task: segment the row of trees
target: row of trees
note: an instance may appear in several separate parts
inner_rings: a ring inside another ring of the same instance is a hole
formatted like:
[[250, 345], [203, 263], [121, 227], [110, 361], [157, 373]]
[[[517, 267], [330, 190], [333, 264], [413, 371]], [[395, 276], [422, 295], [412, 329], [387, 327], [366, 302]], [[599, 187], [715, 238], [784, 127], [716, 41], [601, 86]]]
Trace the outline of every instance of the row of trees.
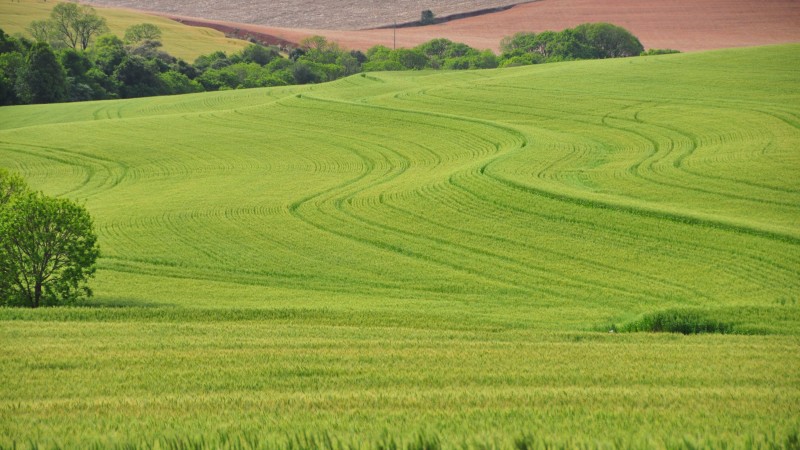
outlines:
[[72, 303], [82, 297], [91, 296], [91, 291], [86, 284], [87, 279], [93, 275], [99, 252], [91, 218], [85, 208], [66, 199], [53, 198], [30, 190], [20, 177], [0, 169], [0, 305], [37, 307]]
[[643, 53], [644, 49], [640, 41], [628, 31], [621, 27], [606, 23], [587, 23], [560, 32], [546, 31], [538, 34], [528, 32], [518, 33], [513, 36], [504, 38], [501, 43], [503, 66], [532, 64], [587, 59], [599, 59], [637, 56]]
[[521, 33], [503, 39], [499, 55], [445, 39], [435, 39], [414, 48], [391, 49], [384, 46], [371, 47], [366, 53], [346, 50], [320, 36], [306, 39], [285, 55], [279, 49], [253, 44], [230, 56], [221, 51], [199, 57], [191, 64], [173, 57], [161, 50], [160, 30], [152, 24], [141, 24], [130, 27], [122, 38], [105, 33], [105, 22], [95, 14], [92, 7], [60, 2], [49, 19], [32, 23], [29, 29], [35, 40], [7, 36], [0, 30], [0, 105], [140, 97], [209, 91], [325, 82], [361, 72], [436, 69], [481, 69], [582, 59], [627, 57], [641, 54], [644, 50], [638, 39], [622, 28], [606, 23], [586, 24], [559, 32]]

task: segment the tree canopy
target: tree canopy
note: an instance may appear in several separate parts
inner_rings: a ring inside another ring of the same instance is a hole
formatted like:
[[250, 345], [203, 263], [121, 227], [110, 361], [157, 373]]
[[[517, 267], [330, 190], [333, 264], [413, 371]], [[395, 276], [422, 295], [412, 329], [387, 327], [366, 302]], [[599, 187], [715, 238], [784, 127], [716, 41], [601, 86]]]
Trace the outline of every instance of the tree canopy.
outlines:
[[158, 27], [146, 23], [133, 25], [126, 30], [124, 40], [112, 34], [99, 35], [91, 44], [86, 37], [102, 28], [73, 26], [68, 24], [97, 24], [92, 10], [70, 3], [59, 3], [51, 19], [32, 23], [28, 30], [38, 42], [7, 36], [0, 29], [0, 105], [92, 100], [192, 93], [196, 92], [325, 82], [361, 72], [415, 70], [463, 70], [484, 69], [583, 59], [624, 57], [642, 54], [643, 48], [637, 38], [624, 29], [608, 23], [585, 24], [558, 32], [551, 31], [519, 33], [502, 39], [500, 55], [446, 39], [434, 39], [413, 48], [392, 49], [378, 45], [364, 52], [347, 50], [321, 36], [306, 37], [296, 48], [280, 48], [254, 43], [233, 55], [218, 51], [199, 57], [191, 63], [175, 58], [163, 51]]
[[105, 19], [97, 15], [96, 11], [90, 6], [67, 2], [56, 3], [51, 12], [49, 19], [45, 21], [34, 21], [28, 29], [37, 41], [46, 42], [57, 48], [64, 46], [75, 49], [79, 48], [83, 50], [87, 48], [94, 37], [108, 30]]
[[148, 23], [139, 24], [133, 25], [126, 29], [124, 36], [124, 41], [129, 44], [136, 43], [147, 40], [154, 41], [161, 39], [162, 32], [156, 25]]
[[36, 42], [29, 51], [25, 65], [17, 72], [17, 93], [24, 103], [51, 103], [66, 100], [67, 91], [65, 71], [48, 44]]
[[54, 198], [30, 191], [19, 177], [0, 169], [0, 305], [34, 307], [67, 304], [92, 294], [85, 281], [95, 272], [95, 263], [99, 252], [91, 218], [85, 208], [67, 199]]
[[612, 58], [637, 56], [643, 53], [644, 49], [640, 41], [632, 34], [624, 28], [607, 23], [591, 23], [577, 26], [575, 30], [588, 44], [594, 51], [593, 58]]
[[19, 175], [11, 174], [0, 167], [0, 211], [10, 203], [12, 199], [20, 195], [28, 190], [27, 186]]
[[502, 61], [501, 66], [516, 65], [521, 61], [529, 61], [535, 63], [585, 59], [595, 59], [637, 56], [644, 52], [644, 48], [637, 38], [623, 28], [607, 23], [586, 23], [571, 29], [566, 29], [560, 32], [546, 31], [538, 34], [530, 32], [518, 33], [501, 41]]

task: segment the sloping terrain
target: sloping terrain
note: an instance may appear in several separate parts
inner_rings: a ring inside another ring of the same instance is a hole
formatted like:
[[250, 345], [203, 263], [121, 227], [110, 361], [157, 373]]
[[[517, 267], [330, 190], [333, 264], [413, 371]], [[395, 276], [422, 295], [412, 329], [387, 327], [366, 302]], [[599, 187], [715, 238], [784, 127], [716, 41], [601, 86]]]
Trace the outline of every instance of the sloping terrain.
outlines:
[[[0, 430], [0, 447], [27, 442], [42, 447], [132, 446], [170, 448], [265, 448], [313, 438], [366, 448], [389, 438], [407, 444], [418, 436], [440, 435], [445, 448], [509, 448], [516, 442], [576, 448], [748, 447], [796, 443], [800, 397], [800, 151], [800, 45], [557, 64], [488, 71], [379, 73], [358, 75], [324, 85], [234, 91], [120, 101], [0, 108], [0, 166], [20, 172], [34, 188], [83, 201], [95, 219], [103, 254], [91, 306], [37, 311], [0, 310]], [[722, 322], [728, 335], [614, 334], [655, 315]]]
[[[174, 56], [192, 61], [198, 56], [219, 50], [231, 53], [238, 51], [247, 46], [248, 42], [236, 39], [227, 38], [223, 33], [207, 28], [199, 28], [181, 24], [166, 18], [144, 13], [140, 11], [109, 8], [97, 8], [98, 14], [105, 18], [111, 32], [122, 37], [126, 28], [138, 23], [151, 23], [156, 25], [161, 29], [163, 49]], [[9, 35], [20, 34], [28, 36], [27, 29], [32, 21], [47, 19], [56, 2], [43, 2], [39, 0], [23, 0], [15, 2], [0, 2], [0, 28]]]

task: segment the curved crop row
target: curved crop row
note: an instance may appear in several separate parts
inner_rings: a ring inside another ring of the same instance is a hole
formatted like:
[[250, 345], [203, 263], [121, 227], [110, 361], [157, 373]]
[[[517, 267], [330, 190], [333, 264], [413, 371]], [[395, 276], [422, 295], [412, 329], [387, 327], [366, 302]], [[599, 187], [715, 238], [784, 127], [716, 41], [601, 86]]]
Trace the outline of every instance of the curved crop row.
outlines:
[[[600, 305], [610, 314], [639, 310], [649, 302], [693, 305], [721, 302], [767, 303], [795, 296], [800, 286], [799, 186], [792, 174], [798, 167], [798, 109], [791, 96], [762, 96], [753, 88], [752, 74], [739, 78], [739, 99], [697, 81], [693, 91], [671, 78], [680, 69], [702, 80], [704, 71], [688, 56], [654, 72], [649, 59], [480, 72], [443, 74], [378, 74], [354, 77], [324, 86], [255, 90], [72, 106], [59, 108], [0, 132], [0, 164], [21, 171], [37, 187], [85, 200], [96, 217], [108, 270], [140, 270], [169, 276], [297, 288], [314, 298], [333, 292], [358, 292], [392, 297], [436, 295]], [[774, 85], [775, 92], [796, 90], [796, 86]], [[593, 77], [576, 82], [590, 68]], [[797, 52], [792, 46], [775, 52]]]

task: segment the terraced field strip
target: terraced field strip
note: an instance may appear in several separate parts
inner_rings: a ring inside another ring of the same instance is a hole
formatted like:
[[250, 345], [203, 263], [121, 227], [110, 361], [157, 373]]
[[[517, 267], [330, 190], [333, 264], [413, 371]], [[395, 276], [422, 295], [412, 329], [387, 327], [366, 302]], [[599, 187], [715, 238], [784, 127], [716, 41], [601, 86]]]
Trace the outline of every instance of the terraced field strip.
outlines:
[[[443, 438], [446, 447], [492, 445], [505, 449], [521, 438], [542, 446], [640, 447], [783, 445], [796, 437], [800, 376], [800, 119], [800, 45], [563, 64], [489, 71], [379, 73], [347, 78], [324, 85], [105, 102], [0, 109], [0, 166], [20, 172], [35, 188], [83, 201], [95, 219], [103, 253], [92, 303], [87, 307], [37, 311], [0, 310], [1, 356], [5, 373], [18, 374], [0, 390], [0, 423], [17, 442], [69, 446], [87, 438], [99, 445], [188, 446], [236, 448], [235, 438], [256, 448], [318, 438], [368, 448], [387, 435], [405, 443], [431, 432]], [[607, 331], [633, 329], [653, 318], [688, 317], [741, 336], [634, 335]], [[80, 383], [89, 370], [97, 372], [95, 384]]]

